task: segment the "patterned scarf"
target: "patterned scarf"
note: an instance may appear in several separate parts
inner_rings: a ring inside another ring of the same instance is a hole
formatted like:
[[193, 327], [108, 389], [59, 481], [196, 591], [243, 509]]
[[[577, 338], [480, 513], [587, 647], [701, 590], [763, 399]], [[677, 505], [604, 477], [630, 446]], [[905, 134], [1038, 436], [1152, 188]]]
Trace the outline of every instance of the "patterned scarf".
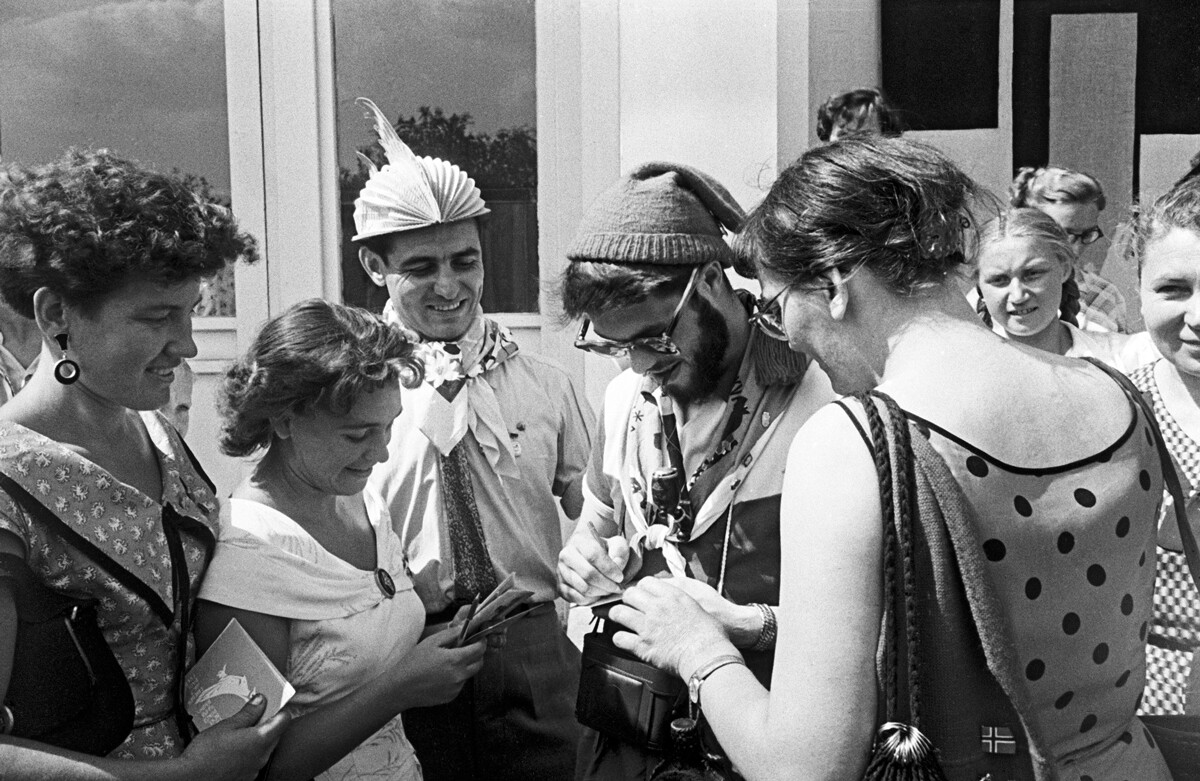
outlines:
[[753, 332], [726, 402], [713, 448], [693, 472], [682, 476], [682, 493], [691, 501], [678, 508], [667, 508], [668, 523], [651, 523], [651, 515], [661, 515], [652, 503], [651, 490], [654, 471], [672, 465], [663, 418], [673, 415], [673, 404], [651, 378], [643, 378], [637, 397], [631, 404], [623, 441], [611, 443], [605, 453], [623, 453], [620, 475], [627, 517], [635, 529], [631, 541], [634, 551], [661, 549], [673, 575], [686, 575], [686, 563], [677, 545], [702, 535], [731, 508], [736, 491], [777, 428], [774, 424], [788, 405], [795, 384], [802, 379], [808, 361], [802, 356], [791, 352], [785, 344]]
[[382, 311], [385, 321], [405, 330], [417, 344], [415, 354], [425, 364], [425, 381], [416, 389], [403, 391], [403, 402], [422, 432], [443, 457], [447, 456], [470, 430], [485, 453], [491, 466], [502, 476], [516, 479], [520, 476], [511, 447], [509, 434], [494, 392], [482, 375], [518, 353], [519, 348], [509, 331], [484, 315], [479, 307], [464, 336], [453, 342], [420, 341], [401, 321], [390, 299]]

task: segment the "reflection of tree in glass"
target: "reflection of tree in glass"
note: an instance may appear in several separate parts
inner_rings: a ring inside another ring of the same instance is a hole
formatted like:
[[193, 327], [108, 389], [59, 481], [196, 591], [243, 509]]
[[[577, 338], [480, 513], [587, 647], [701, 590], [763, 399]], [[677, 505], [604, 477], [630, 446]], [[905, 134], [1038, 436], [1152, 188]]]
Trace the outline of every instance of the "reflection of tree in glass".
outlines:
[[[231, 264], [214, 276], [205, 280], [200, 288], [201, 299], [195, 310], [196, 316], [232, 316], [236, 314], [234, 290], [234, 270]], [[176, 168], [170, 173], [178, 177], [204, 201], [215, 203], [231, 209], [231, 201], [228, 196], [213, 191], [212, 187], [205, 177], [192, 173], [185, 173]]]
[[[399, 119], [395, 125], [400, 136], [416, 155], [443, 158], [461, 167], [474, 179], [481, 190], [498, 189], [531, 189], [537, 186], [536, 147], [535, 130], [529, 127], [517, 127], [499, 130], [492, 134], [472, 132], [473, 119], [469, 113], [446, 115], [443, 109], [421, 106], [416, 116]], [[356, 171], [341, 168], [340, 177], [343, 202], [353, 201], [367, 179], [367, 166], [360, 158]], [[359, 147], [359, 151], [380, 167], [386, 163], [382, 148], [376, 142]]]
[[[533, 127], [519, 126], [486, 133], [472, 131], [473, 119], [469, 113], [447, 115], [441, 108], [421, 107], [413, 117], [401, 117], [394, 127], [416, 155], [441, 158], [460, 166], [475, 180], [492, 213], [480, 222], [482, 250], [491, 270], [486, 276], [481, 301], [486, 312], [538, 312], [539, 302], [536, 135]], [[386, 290], [375, 286], [363, 273], [356, 248], [348, 238], [354, 234], [353, 203], [366, 181], [368, 167], [360, 158], [355, 171], [341, 167], [339, 174], [341, 193], [343, 301], [379, 312], [386, 299]], [[358, 148], [379, 168], [387, 162], [381, 147], [375, 142]]]

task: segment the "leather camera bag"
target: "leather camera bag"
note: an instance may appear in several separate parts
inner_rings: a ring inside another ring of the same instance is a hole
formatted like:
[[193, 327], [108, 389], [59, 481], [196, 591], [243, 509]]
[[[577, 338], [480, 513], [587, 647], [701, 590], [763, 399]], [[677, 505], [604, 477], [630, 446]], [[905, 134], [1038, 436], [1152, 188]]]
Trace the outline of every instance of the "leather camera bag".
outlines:
[[575, 718], [582, 724], [603, 734], [652, 752], [662, 752], [670, 746], [670, 723], [674, 712], [687, 701], [686, 685], [678, 676], [642, 661], [634, 655], [619, 648], [612, 641], [612, 634], [622, 628], [607, 619], [602, 630], [588, 633], [584, 639]]

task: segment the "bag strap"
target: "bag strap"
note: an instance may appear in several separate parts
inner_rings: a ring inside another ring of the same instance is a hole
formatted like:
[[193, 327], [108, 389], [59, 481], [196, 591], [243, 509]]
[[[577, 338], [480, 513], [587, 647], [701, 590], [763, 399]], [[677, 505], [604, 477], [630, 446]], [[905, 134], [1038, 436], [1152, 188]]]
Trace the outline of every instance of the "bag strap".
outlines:
[[217, 489], [215, 484], [204, 469], [195, 455], [188, 445], [184, 437], [175, 429], [178, 441], [196, 473], [201, 477], [211, 492], [216, 495]]
[[[912, 504], [914, 477], [911, 445], [907, 422], [898, 406], [889, 396], [874, 391], [855, 396], [863, 406], [868, 420], [880, 493], [884, 538], [883, 564], [884, 572], [884, 598], [893, 608], [894, 618], [885, 641], [886, 655], [884, 688], [886, 717], [888, 721], [901, 721], [899, 697], [901, 658], [905, 661], [904, 687], [907, 692], [907, 722], [919, 730], [921, 704], [920, 681], [920, 639], [918, 626], [913, 548], [913, 511]], [[875, 400], [881, 403], [888, 419], [885, 423]], [[905, 641], [902, 647], [900, 640], [902, 633]]]
[[1130, 401], [1140, 410], [1146, 419], [1158, 453], [1167, 493], [1171, 496], [1181, 541], [1193, 583], [1200, 589], [1200, 547], [1197, 543], [1196, 537], [1186, 516], [1185, 499], [1176, 469], [1158, 425], [1156, 417], [1147, 399], [1127, 377], [1102, 362], [1088, 356], [1085, 360], [1099, 368], [1111, 377], [1122, 389]]

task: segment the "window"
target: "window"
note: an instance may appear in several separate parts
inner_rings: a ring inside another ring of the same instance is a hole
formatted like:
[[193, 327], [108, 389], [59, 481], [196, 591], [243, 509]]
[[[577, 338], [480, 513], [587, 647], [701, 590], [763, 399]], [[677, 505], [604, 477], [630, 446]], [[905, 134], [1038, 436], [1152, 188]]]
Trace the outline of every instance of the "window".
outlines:
[[537, 197], [534, 0], [334, 0], [338, 151], [342, 237], [343, 299], [380, 312], [387, 293], [371, 283], [360, 266], [354, 244], [353, 203], [367, 175], [355, 152], [362, 151], [382, 161], [371, 125], [354, 99], [361, 96], [371, 98], [397, 126], [400, 135], [416, 154], [440, 157], [461, 166], [476, 181], [492, 213], [485, 222], [482, 238], [486, 272], [482, 306], [488, 312], [538, 312]]
[[[174, 0], [114, 2], [110, 0], [9, 0], [0, 21], [0, 160], [30, 164], [55, 160], [70, 146], [107, 148], [161, 171], [178, 171], [218, 201], [230, 206], [230, 185], [223, 5], [221, 0]], [[207, 315], [234, 315], [232, 269], [207, 286], [199, 313]]]

